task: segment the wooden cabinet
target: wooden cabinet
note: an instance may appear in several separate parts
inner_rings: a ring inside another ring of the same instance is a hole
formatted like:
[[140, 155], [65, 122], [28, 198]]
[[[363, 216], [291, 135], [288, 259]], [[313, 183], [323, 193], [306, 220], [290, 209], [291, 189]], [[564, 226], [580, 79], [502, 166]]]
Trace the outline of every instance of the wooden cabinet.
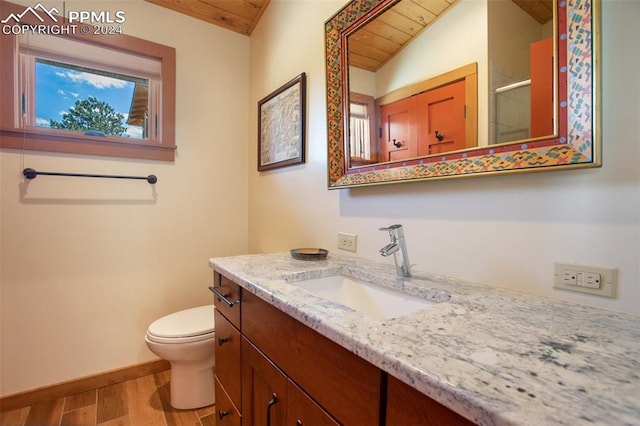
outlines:
[[215, 365], [216, 411], [218, 415], [218, 424], [224, 425], [237, 426], [241, 425], [241, 334], [239, 329], [240, 325], [241, 297], [242, 290], [239, 286], [218, 273], [214, 271], [214, 285], [210, 288], [214, 295], [214, 302], [215, 308], [214, 314], [216, 343], [215, 348]]
[[392, 376], [388, 376], [387, 393], [386, 426], [405, 426], [409, 425], [432, 426], [439, 426], [443, 425], [452, 426], [466, 426], [475, 424], [461, 416]]
[[218, 377], [216, 377], [215, 382], [216, 402], [215, 400], [216, 423], [217, 426], [241, 426], [241, 417], [238, 409], [236, 405], [232, 403], [230, 398], [225, 389], [220, 382]]
[[214, 297], [214, 303], [216, 310], [222, 314], [232, 325], [238, 329], [240, 328], [240, 313], [241, 309], [240, 305], [242, 289], [235, 283], [219, 273], [214, 273], [214, 286], [210, 288], [216, 297]]
[[247, 292], [243, 295], [242, 334], [257, 347], [295, 382], [342, 424], [349, 425], [379, 425], [382, 372], [376, 367], [252, 294]]
[[304, 392], [292, 382], [288, 381], [288, 388], [287, 425], [296, 426], [338, 426], [339, 424]]
[[[472, 424], [447, 408], [383, 372], [378, 368], [249, 292], [243, 291], [234, 283], [215, 272], [214, 283], [238, 302], [232, 306], [216, 296], [216, 324], [216, 402], [217, 424], [237, 426], [272, 425], [303, 426], [370, 425], [374, 426], [397, 425], [467, 425]], [[230, 317], [237, 319], [237, 324]]]
[[231, 400], [240, 407], [241, 395], [241, 342], [240, 333], [217, 309], [214, 316], [215, 320], [216, 347], [215, 354], [215, 374]]
[[243, 337], [242, 344], [243, 357], [242, 380], [243, 425], [285, 425], [287, 399], [287, 377], [276, 368], [274, 364], [265, 357]]

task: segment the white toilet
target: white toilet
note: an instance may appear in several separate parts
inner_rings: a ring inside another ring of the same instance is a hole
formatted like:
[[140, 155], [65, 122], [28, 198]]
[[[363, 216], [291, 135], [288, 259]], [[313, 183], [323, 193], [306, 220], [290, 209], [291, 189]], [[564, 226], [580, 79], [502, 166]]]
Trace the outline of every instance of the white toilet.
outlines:
[[163, 317], [155, 321], [149, 326], [145, 338], [148, 347], [153, 353], [170, 362], [171, 366], [170, 399], [171, 406], [178, 409], [190, 409], [212, 405], [215, 401], [214, 380], [215, 348], [214, 305], [207, 305], [177, 312]]

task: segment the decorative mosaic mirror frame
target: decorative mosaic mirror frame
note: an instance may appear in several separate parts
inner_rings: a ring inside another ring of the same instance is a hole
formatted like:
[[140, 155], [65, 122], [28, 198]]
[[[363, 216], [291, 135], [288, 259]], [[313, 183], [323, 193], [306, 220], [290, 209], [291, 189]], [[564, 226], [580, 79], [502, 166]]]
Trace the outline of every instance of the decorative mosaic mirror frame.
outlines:
[[346, 47], [347, 35], [397, 2], [399, 0], [352, 0], [325, 23], [328, 154], [328, 189], [337, 189], [361, 186], [446, 178], [480, 176], [518, 172], [550, 171], [563, 169], [601, 166], [601, 156], [599, 100], [599, 20], [600, 0], [558, 0], [554, 3], [556, 7], [556, 38], [558, 59], [557, 74], [558, 78], [557, 111], [558, 122], [557, 135], [550, 138], [487, 146], [431, 156], [348, 169], [348, 158], [345, 149], [345, 137], [348, 133], [348, 104], [344, 104], [348, 96], [348, 67], [341, 67], [347, 60]]

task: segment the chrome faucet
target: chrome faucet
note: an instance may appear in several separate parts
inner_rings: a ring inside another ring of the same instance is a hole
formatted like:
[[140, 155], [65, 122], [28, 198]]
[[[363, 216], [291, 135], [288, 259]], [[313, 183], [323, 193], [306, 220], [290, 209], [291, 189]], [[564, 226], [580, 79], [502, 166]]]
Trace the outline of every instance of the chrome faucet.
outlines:
[[410, 277], [411, 275], [410, 269], [411, 265], [409, 261], [405, 240], [404, 233], [402, 225], [396, 224], [388, 227], [380, 228], [379, 231], [388, 231], [391, 242], [378, 251], [382, 256], [386, 257], [393, 254], [396, 267], [396, 271], [399, 276]]

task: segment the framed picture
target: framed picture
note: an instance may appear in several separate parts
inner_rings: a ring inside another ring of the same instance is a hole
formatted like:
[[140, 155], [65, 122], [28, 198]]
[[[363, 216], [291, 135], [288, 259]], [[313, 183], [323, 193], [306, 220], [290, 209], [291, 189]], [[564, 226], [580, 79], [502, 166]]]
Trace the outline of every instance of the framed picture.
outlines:
[[262, 171], [297, 164], [304, 163], [305, 139], [306, 74], [302, 73], [258, 102], [258, 171]]

